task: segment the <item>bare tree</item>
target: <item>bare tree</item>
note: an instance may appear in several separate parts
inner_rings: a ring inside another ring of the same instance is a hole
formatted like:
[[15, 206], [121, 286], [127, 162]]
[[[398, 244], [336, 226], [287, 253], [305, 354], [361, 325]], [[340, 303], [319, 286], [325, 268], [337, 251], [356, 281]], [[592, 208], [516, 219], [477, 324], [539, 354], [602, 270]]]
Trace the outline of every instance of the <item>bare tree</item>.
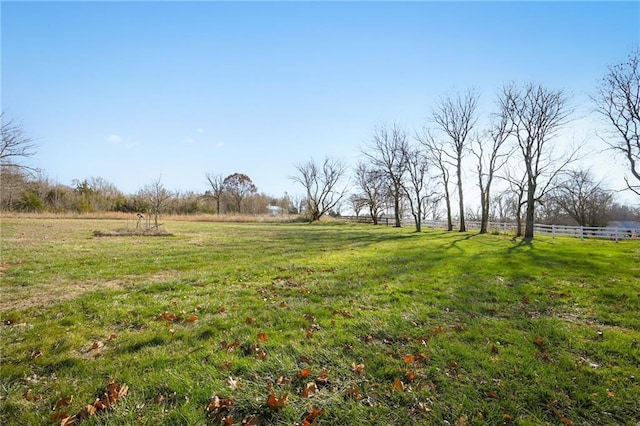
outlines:
[[630, 54], [626, 62], [610, 67], [608, 72], [603, 78], [596, 94], [593, 98], [597, 105], [597, 110], [611, 126], [610, 138], [605, 140], [611, 149], [623, 155], [628, 164], [629, 169], [636, 182], [632, 183], [626, 175], [625, 180], [628, 189], [640, 196], [640, 73], [639, 69], [640, 55], [640, 49], [637, 49]]
[[242, 213], [242, 202], [247, 196], [255, 194], [257, 191], [256, 187], [247, 175], [239, 173], [235, 173], [228, 176], [223, 180], [222, 185], [223, 191], [229, 194], [235, 202], [235, 207], [238, 213]]
[[459, 93], [454, 97], [449, 97], [441, 99], [432, 115], [433, 120], [441, 131], [447, 136], [449, 148], [443, 152], [455, 166], [456, 170], [459, 204], [459, 209], [460, 225], [459, 232], [466, 231], [462, 176], [462, 160], [466, 150], [468, 149], [470, 134], [477, 120], [476, 112], [479, 95], [473, 90], [469, 89], [462, 97]]
[[526, 202], [525, 198], [527, 187], [527, 176], [525, 172], [521, 171], [515, 171], [511, 168], [507, 168], [504, 178], [509, 183], [509, 189], [502, 194], [506, 197], [507, 210], [510, 210], [516, 222], [516, 237], [520, 237], [523, 235], [522, 224], [522, 210]]
[[223, 183], [224, 183], [224, 179], [222, 174], [207, 173], [206, 178], [211, 190], [206, 192], [205, 197], [210, 198], [214, 200], [216, 204], [216, 214], [219, 215], [221, 214], [221, 200], [224, 188]]
[[408, 142], [407, 139], [407, 132], [396, 124], [389, 129], [385, 126], [380, 126], [375, 129], [371, 144], [368, 148], [361, 153], [370, 161], [374, 169], [382, 171], [386, 180], [393, 202], [395, 223], [395, 227], [401, 227], [401, 200], [404, 194], [403, 181], [406, 171], [406, 160], [404, 156], [407, 151]]
[[572, 111], [568, 104], [567, 98], [561, 90], [556, 91], [547, 89], [541, 86], [530, 83], [522, 88], [517, 88], [512, 84], [504, 87], [499, 97], [499, 101], [501, 108], [501, 115], [509, 122], [510, 133], [515, 139], [520, 152], [525, 170], [526, 188], [525, 238], [530, 240], [534, 235], [535, 206], [553, 186], [556, 178], [576, 156], [576, 151], [565, 154], [557, 154], [555, 147], [552, 142], [560, 129], [566, 124]]
[[172, 196], [171, 192], [165, 188], [161, 181], [161, 176], [143, 187], [140, 194], [149, 204], [151, 208], [151, 212], [154, 216], [154, 227], [157, 231], [159, 226], [158, 221], [158, 217]]
[[608, 216], [613, 203], [613, 193], [602, 188], [602, 182], [595, 181], [590, 170], [581, 169], [570, 171], [553, 192], [552, 197], [553, 201], [567, 214], [581, 226], [606, 226], [608, 220]]
[[447, 221], [447, 231], [453, 231], [451, 200], [449, 188], [450, 177], [449, 164], [447, 161], [445, 151], [445, 144], [441, 141], [435, 138], [432, 132], [428, 129], [424, 127], [422, 134], [417, 135], [416, 138], [424, 147], [426, 157], [430, 163], [438, 170], [444, 194], [445, 205]]
[[428, 174], [429, 168], [429, 162], [423, 150], [416, 147], [407, 147], [408, 151], [404, 155], [407, 166], [407, 179], [404, 180], [403, 185], [415, 224], [416, 232], [421, 232], [422, 218], [425, 213], [427, 200], [435, 194], [434, 192], [428, 193], [428, 188], [429, 178]]
[[12, 119], [7, 118], [4, 112], [0, 114], [2, 142], [0, 145], [0, 165], [4, 168], [12, 168], [27, 171], [34, 171], [34, 169], [22, 163], [22, 160], [31, 157], [35, 154], [35, 150], [36, 146], [31, 138], [26, 135], [21, 126]]
[[388, 194], [389, 196], [388, 186], [385, 177], [385, 173], [381, 170], [362, 162], [358, 162], [355, 171], [355, 182], [360, 192], [358, 196], [368, 208], [370, 216], [375, 226], [377, 225], [379, 218], [387, 204]]
[[477, 160], [476, 166], [481, 205], [480, 222], [480, 234], [487, 233], [490, 213], [491, 189], [495, 173], [501, 169], [507, 161], [512, 151], [510, 152], [503, 149], [509, 136], [508, 120], [504, 116], [499, 118], [497, 122], [491, 124], [489, 129], [483, 137], [477, 137], [472, 145], [472, 151]]
[[311, 221], [318, 221], [324, 215], [328, 213], [338, 205], [345, 194], [346, 190], [346, 186], [340, 188], [339, 186], [346, 172], [346, 167], [341, 161], [326, 157], [320, 166], [312, 159], [305, 163], [296, 165], [295, 167], [299, 174], [291, 177], [292, 180], [302, 185], [306, 191], [307, 212], [310, 216]]

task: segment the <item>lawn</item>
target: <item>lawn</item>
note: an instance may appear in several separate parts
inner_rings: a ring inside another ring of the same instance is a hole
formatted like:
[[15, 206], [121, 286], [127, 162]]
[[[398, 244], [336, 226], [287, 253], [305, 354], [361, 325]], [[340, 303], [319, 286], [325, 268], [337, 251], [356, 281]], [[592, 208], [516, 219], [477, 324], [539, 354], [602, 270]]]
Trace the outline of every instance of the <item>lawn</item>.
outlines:
[[107, 232], [136, 224], [121, 220], [4, 218], [1, 227], [0, 297], [0, 423], [4, 425], [71, 424], [95, 425], [224, 424], [408, 425], [412, 424], [491, 425], [501, 424], [638, 425], [640, 409], [640, 242], [539, 237], [529, 245], [508, 236], [426, 230], [419, 235], [411, 229], [348, 224], [252, 224], [164, 221], [170, 236], [94, 236], [94, 230]]

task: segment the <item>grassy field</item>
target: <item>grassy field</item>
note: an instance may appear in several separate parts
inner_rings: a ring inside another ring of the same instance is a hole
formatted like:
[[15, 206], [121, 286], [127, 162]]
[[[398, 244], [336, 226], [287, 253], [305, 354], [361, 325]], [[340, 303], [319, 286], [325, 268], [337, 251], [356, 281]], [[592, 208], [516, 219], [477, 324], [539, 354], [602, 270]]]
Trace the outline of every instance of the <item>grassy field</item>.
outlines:
[[260, 224], [164, 222], [172, 237], [93, 237], [93, 230], [110, 231], [136, 223], [116, 220], [2, 218], [1, 288], [0, 423], [6, 425], [73, 424], [93, 425], [228, 424], [407, 425], [411, 424], [638, 425], [640, 410], [640, 242], [538, 238], [529, 245], [506, 236], [429, 230], [417, 235], [413, 230], [345, 224]]

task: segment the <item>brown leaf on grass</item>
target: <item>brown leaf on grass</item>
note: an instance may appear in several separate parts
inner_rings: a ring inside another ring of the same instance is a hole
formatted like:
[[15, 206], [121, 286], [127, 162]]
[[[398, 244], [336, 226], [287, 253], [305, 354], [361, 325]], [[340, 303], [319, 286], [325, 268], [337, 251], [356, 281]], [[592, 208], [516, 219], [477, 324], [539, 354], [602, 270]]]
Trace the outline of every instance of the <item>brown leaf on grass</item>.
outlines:
[[116, 339], [117, 337], [117, 335], [113, 333], [108, 336], [107, 341], [111, 341]]
[[416, 371], [414, 370], [408, 370], [407, 372], [406, 370], [405, 376], [409, 381], [413, 381], [416, 379], [417, 375]]
[[354, 385], [353, 387], [346, 389], [344, 393], [349, 398], [353, 398], [354, 400], [359, 401], [363, 399], [364, 397], [357, 386], [358, 385]]
[[300, 369], [299, 374], [298, 372], [299, 377], [304, 378], [308, 377], [311, 371], [310, 368], [305, 368], [301, 370]]
[[232, 416], [226, 416], [221, 419], [221, 424], [224, 425], [233, 425], [234, 423], [234, 417]]
[[315, 394], [317, 391], [317, 387], [315, 382], [308, 382], [304, 387], [300, 395], [304, 398], [308, 398]]
[[288, 385], [291, 383], [291, 379], [285, 376], [279, 376], [276, 381], [276, 384], [280, 385], [278, 386], [283, 386]]
[[177, 322], [181, 319], [178, 316], [173, 313], [167, 312], [162, 313], [164, 314], [159, 315], [158, 319], [163, 320], [169, 323], [173, 322]]
[[436, 335], [443, 333], [445, 331], [443, 326], [439, 326], [431, 330], [431, 334], [435, 336]]
[[364, 373], [365, 365], [361, 363], [357, 364], [353, 363], [352, 364], [352, 370], [358, 374], [361, 375], [365, 374]]
[[398, 378], [396, 378], [393, 385], [392, 389], [395, 391], [399, 391], [400, 392], [404, 391], [404, 385], [400, 379]]
[[220, 307], [217, 312], [220, 314], [223, 314], [227, 312], [226, 308], [224, 307]]
[[321, 385], [325, 385], [330, 382], [329, 381], [328, 370], [325, 368], [323, 368], [319, 374], [316, 379], [316, 383], [320, 384]]
[[407, 354], [409, 355], [404, 355], [402, 358], [405, 364], [413, 364], [415, 361], [415, 356], [411, 354]]
[[234, 399], [230, 397], [223, 399], [216, 395], [213, 395], [205, 408], [206, 417], [210, 419], [214, 419], [221, 422], [224, 417], [228, 417], [227, 415], [231, 406], [234, 402]]
[[60, 425], [63, 426], [74, 426], [78, 424], [79, 422], [78, 416], [74, 415], [73, 416], [69, 416], [62, 419], [61, 420]]
[[492, 398], [493, 399], [498, 398], [498, 393], [496, 391], [492, 390], [486, 393], [486, 397], [488, 398]]
[[534, 338], [534, 343], [538, 348], [542, 348], [544, 345], [544, 341], [543, 337], [539, 336], [536, 336], [535, 340]]
[[267, 333], [261, 332], [257, 334], [257, 337], [260, 342], [261, 341], [266, 342], [268, 339]]
[[42, 351], [38, 349], [35, 349], [30, 352], [30, 357], [32, 360], [40, 357], [43, 356], [43, 352]]
[[69, 396], [67, 397], [63, 397], [57, 400], [53, 406], [53, 410], [56, 410], [61, 407], [70, 405], [73, 400], [73, 396]]
[[227, 385], [233, 390], [234, 390], [240, 387], [240, 384], [238, 380], [237, 379], [233, 379], [230, 375], [229, 377], [226, 381]]
[[606, 390], [607, 396], [612, 398], [615, 397], [615, 392], [610, 389], [608, 389]]
[[307, 413], [302, 422], [302, 426], [310, 425], [314, 424], [314, 423], [317, 418], [318, 417], [324, 413], [324, 409], [316, 409], [311, 405], [309, 405], [307, 409]]
[[185, 319], [186, 322], [190, 322], [192, 323], [198, 321], [198, 319], [199, 319], [197, 315], [193, 315]]
[[246, 323], [250, 325], [254, 323], [255, 322], [254, 318], [250, 317], [247, 317], [245, 321]]
[[230, 343], [223, 340], [220, 344], [222, 349], [231, 352], [241, 345], [241, 343], [239, 339], [234, 339], [236, 340]]
[[267, 402], [268, 407], [273, 410], [281, 409], [287, 403], [288, 399], [288, 393], [283, 394], [283, 395], [278, 398], [274, 392], [272, 391], [269, 396]]
[[352, 318], [352, 314], [348, 311], [340, 309], [338, 310], [334, 310], [333, 314], [338, 314], [344, 317], [345, 318]]

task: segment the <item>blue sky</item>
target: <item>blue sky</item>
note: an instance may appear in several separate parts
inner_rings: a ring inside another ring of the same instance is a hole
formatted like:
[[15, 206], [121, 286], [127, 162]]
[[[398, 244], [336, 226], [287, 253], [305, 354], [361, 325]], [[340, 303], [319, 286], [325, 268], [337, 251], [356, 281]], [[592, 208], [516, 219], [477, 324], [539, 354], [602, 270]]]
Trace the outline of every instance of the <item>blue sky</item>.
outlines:
[[[53, 180], [66, 185], [76, 178], [103, 177], [128, 194], [159, 177], [168, 189], [204, 191], [206, 172], [226, 175], [237, 172], [249, 175], [261, 192], [276, 196], [303, 192], [291, 182], [295, 164], [329, 155], [354, 164], [377, 124], [397, 122], [412, 131], [424, 125], [437, 98], [473, 86], [481, 93], [482, 118], [491, 114], [497, 90], [504, 84], [534, 82], [569, 93], [581, 118], [572, 124], [571, 132], [597, 146], [589, 96], [609, 65], [623, 61], [640, 40], [640, 4], [636, 2], [152, 2], [2, 2], [2, 110], [20, 122], [40, 147], [31, 162]], [[604, 153], [589, 159], [599, 177], [607, 178], [612, 186], [621, 186], [621, 174], [611, 174], [612, 154]]]

